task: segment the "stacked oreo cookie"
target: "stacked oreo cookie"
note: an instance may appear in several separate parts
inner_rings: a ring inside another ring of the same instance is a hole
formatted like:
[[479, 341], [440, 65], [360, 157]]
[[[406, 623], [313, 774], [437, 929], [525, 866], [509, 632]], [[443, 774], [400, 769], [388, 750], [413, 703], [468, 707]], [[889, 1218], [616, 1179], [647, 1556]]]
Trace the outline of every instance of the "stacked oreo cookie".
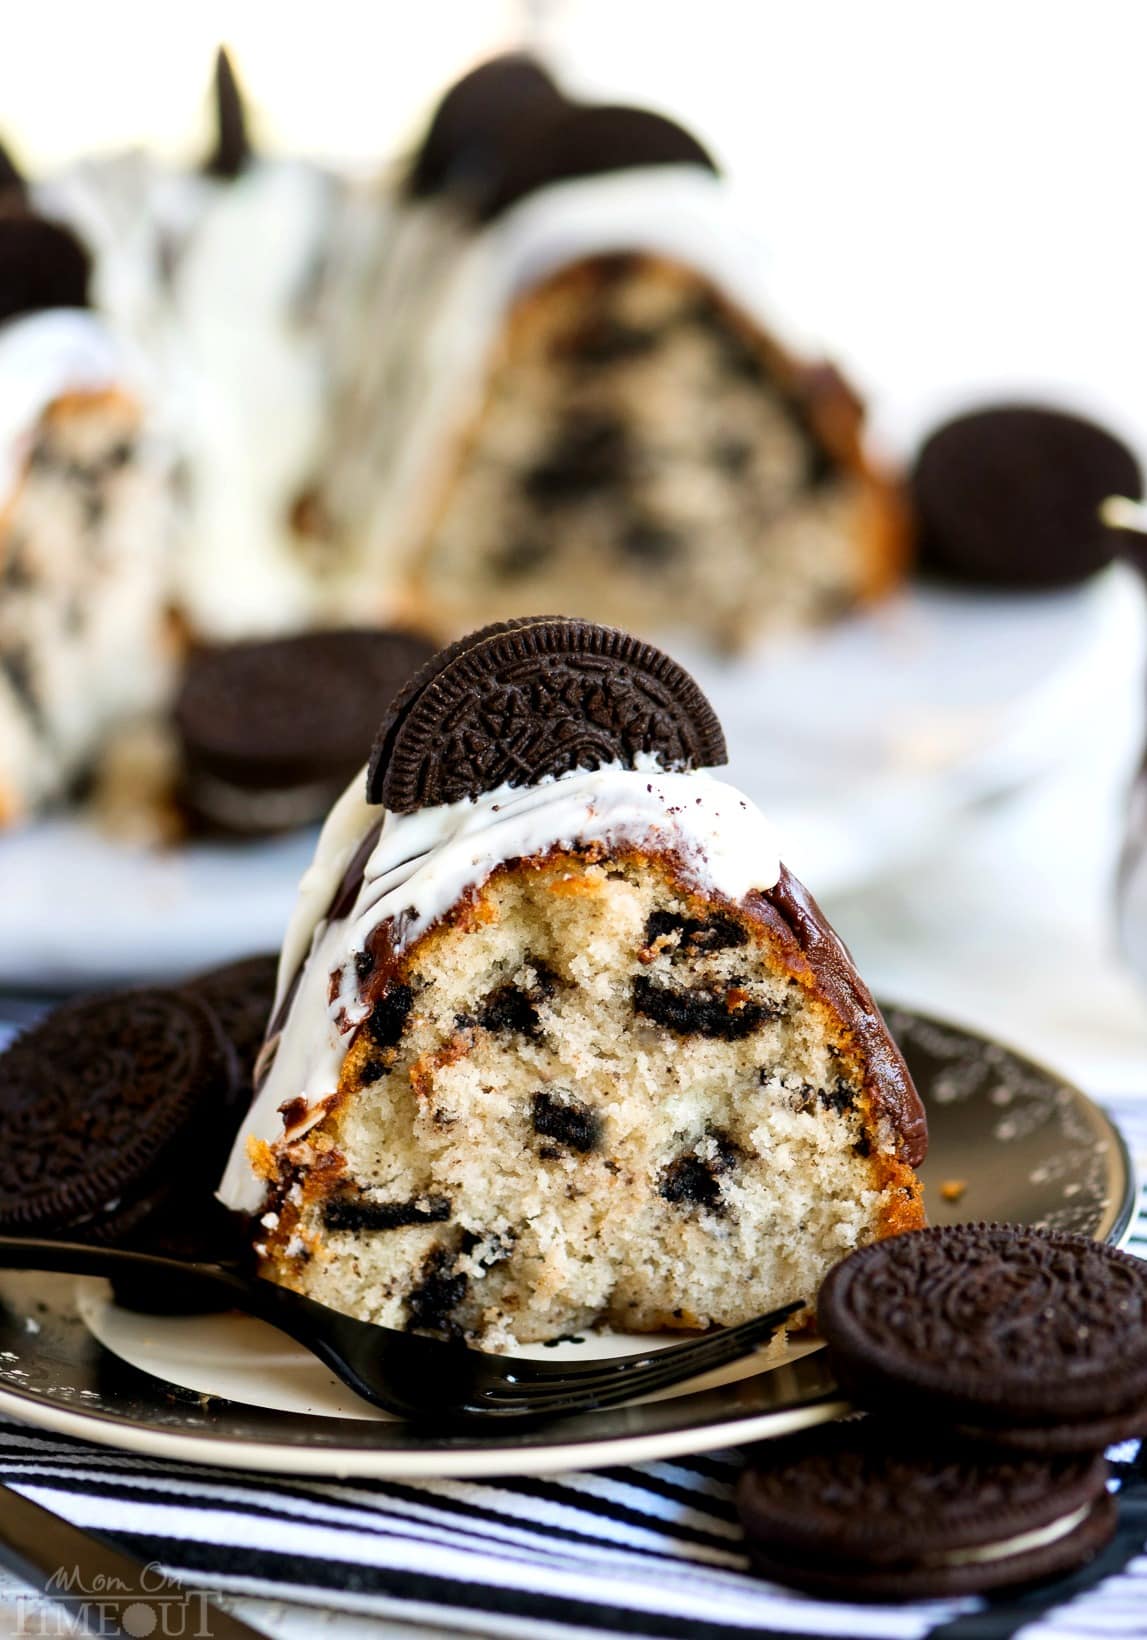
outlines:
[[1147, 1433], [1147, 1264], [1086, 1237], [996, 1225], [963, 1225], [916, 1231], [854, 1253], [829, 1272], [818, 1297], [818, 1320], [841, 1384], [868, 1415], [758, 1450], [742, 1481], [739, 1502], [754, 1565], [767, 1577], [824, 1594], [875, 1599], [941, 1596], [1012, 1586], [1072, 1571], [1099, 1551], [1115, 1530], [1116, 1506], [1106, 1489], [1105, 1445]]
[[196, 976], [179, 989], [142, 988], [66, 1003], [22, 1035], [0, 1056], [0, 1118], [6, 1138], [0, 1153], [0, 1233], [119, 1243], [146, 1242], [149, 1249], [186, 1257], [228, 1257], [236, 1252], [231, 1221], [214, 1199], [214, 1186], [246, 1101], [274, 994], [275, 958], [259, 956]]
[[433, 646], [409, 631], [348, 628], [204, 647], [189, 655], [175, 704], [174, 722], [182, 759], [181, 793], [185, 809], [196, 823], [240, 836], [270, 833], [320, 820], [342, 787], [366, 761], [379, 718], [408, 679], [433, 654]]

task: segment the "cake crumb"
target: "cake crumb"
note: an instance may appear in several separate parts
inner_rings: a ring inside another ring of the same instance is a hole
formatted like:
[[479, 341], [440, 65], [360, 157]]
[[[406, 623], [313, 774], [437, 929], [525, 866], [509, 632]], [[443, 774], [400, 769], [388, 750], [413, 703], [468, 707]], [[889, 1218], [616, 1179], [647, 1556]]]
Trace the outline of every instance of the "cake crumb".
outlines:
[[945, 1202], [955, 1203], [959, 1202], [965, 1194], [968, 1187], [968, 1181], [960, 1179], [949, 1179], [942, 1182], [940, 1186], [940, 1195]]

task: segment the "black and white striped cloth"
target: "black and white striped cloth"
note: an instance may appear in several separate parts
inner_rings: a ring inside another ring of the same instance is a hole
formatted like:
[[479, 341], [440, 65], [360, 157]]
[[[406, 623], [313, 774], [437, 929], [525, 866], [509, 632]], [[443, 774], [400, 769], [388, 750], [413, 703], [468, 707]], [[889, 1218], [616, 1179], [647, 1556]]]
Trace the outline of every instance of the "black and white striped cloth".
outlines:
[[[747, 1572], [733, 1491], [743, 1454], [731, 1451], [550, 1478], [422, 1482], [318, 1481], [164, 1462], [96, 1447], [0, 1419], [0, 1479], [82, 1527], [94, 1529], [194, 1586], [436, 1625], [451, 1632], [538, 1638], [605, 1633], [704, 1640], [753, 1634], [955, 1640], [999, 1640], [1022, 1632], [1026, 1640], [1147, 1634], [1147, 1456], [1129, 1442], [1111, 1453], [1122, 1496], [1119, 1538], [1090, 1569], [1052, 1587], [990, 1605], [970, 1600], [896, 1607], [850, 1605], [806, 1598], [755, 1579]], [[1112, 1101], [1113, 1111], [1139, 1158], [1147, 1157], [1146, 1099]], [[1147, 1191], [1143, 1192], [1131, 1247], [1147, 1257]]]

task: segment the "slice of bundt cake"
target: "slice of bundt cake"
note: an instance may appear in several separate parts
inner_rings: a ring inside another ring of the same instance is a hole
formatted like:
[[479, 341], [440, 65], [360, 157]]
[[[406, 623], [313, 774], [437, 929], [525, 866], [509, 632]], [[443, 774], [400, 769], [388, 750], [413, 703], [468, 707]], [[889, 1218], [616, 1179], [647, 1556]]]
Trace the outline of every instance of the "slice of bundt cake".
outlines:
[[464, 1337], [488, 1346], [548, 1338], [601, 1319], [630, 1331], [730, 1324], [815, 1290], [825, 1270], [850, 1248], [923, 1222], [917, 1165], [927, 1142], [923, 1112], [901, 1057], [844, 950], [801, 885], [781, 866], [765, 820], [746, 798], [705, 770], [726, 758], [720, 726], [693, 681], [663, 654], [617, 631], [552, 617], [493, 626], [446, 650], [412, 679], [383, 722], [363, 794], [347, 791], [327, 823], [283, 951], [278, 999], [252, 1105], [220, 1189], [227, 1206], [252, 1214], [262, 1273], [337, 1309], [386, 1324]]
[[[362, 595], [449, 638], [475, 623], [551, 606], [647, 634], [692, 633], [718, 648], [739, 648], [759, 632], [821, 623], [889, 589], [902, 574], [908, 542], [902, 494], [866, 455], [860, 402], [829, 366], [806, 364], [783, 347], [762, 289], [758, 256], [727, 183], [700, 142], [675, 122], [642, 108], [574, 104], [529, 60], [510, 56], [479, 67], [445, 97], [391, 211], [377, 219], [378, 252], [341, 295], [351, 372], [329, 424], [318, 484], [323, 514], [361, 580]], [[358, 343], [365, 327], [380, 343], [365, 352]]]
[[424, 525], [412, 572], [417, 608], [442, 623], [501, 616], [542, 601], [652, 632], [696, 627], [717, 646], [738, 648], [756, 633], [825, 622], [887, 590], [902, 570], [905, 513], [896, 492], [868, 465], [861, 443], [862, 409], [836, 372], [798, 363], [706, 274], [676, 258], [641, 252], [589, 256], [561, 268], [520, 298], [508, 311], [489, 362], [480, 402], [442, 481], [435, 512]]
[[160, 704], [171, 670], [165, 621], [170, 515], [167, 465], [141, 394], [133, 357], [95, 314], [86, 310], [88, 257], [70, 231], [22, 209], [0, 213], [0, 828], [60, 795], [92, 764], [112, 729]]

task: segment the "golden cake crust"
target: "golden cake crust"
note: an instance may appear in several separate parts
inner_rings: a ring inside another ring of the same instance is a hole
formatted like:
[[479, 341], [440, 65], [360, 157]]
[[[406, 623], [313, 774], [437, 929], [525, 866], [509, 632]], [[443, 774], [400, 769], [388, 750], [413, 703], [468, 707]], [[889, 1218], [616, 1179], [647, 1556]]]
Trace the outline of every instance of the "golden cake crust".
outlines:
[[[877, 1238], [919, 1227], [924, 1221], [920, 1184], [911, 1165], [923, 1153], [923, 1116], [909, 1076], [851, 962], [808, 896], [785, 871], [775, 891], [752, 895], [739, 905], [698, 889], [676, 856], [633, 848], [609, 852], [597, 847], [570, 850], [558, 847], [529, 859], [508, 861], [407, 948], [395, 951], [387, 924], [377, 929], [370, 946], [373, 965], [368, 996], [373, 1007], [423, 975], [441, 970], [457, 937], [497, 924], [500, 893], [507, 882], [531, 880], [555, 901], [594, 901], [609, 874], [629, 867], [651, 872], [666, 885], [684, 918], [726, 917], [767, 949], [773, 972], [799, 991], [803, 1009], [850, 1082], [860, 1088], [854, 1113], [864, 1140], [854, 1164], [876, 1206], [868, 1234]], [[283, 1110], [284, 1138], [272, 1147], [261, 1144], [250, 1159], [270, 1187], [258, 1239], [263, 1272], [272, 1278], [317, 1294], [334, 1241], [322, 1227], [324, 1211], [357, 1187], [347, 1155], [358, 1102], [403, 1059], [400, 1045], [381, 1048], [365, 1024], [352, 1038], [335, 1095], [312, 1126], [303, 1100]], [[455, 1028], [417, 1055], [401, 1074], [423, 1119], [430, 1119], [443, 1073], [466, 1063], [476, 1044], [473, 1023], [460, 1017]], [[642, 1330], [699, 1324], [690, 1306], [664, 1302], [648, 1307], [631, 1297], [628, 1310], [610, 1311], [613, 1321]], [[417, 1238], [422, 1254], [436, 1245], [435, 1197], [425, 1195], [411, 1205], [420, 1227], [403, 1233]], [[750, 991], [731, 983], [722, 992], [731, 1016], [750, 1003]], [[560, 1296], [560, 1277], [540, 1270], [538, 1290]], [[605, 1168], [617, 1167], [619, 1197], [625, 1188], [624, 1156], [604, 1156]], [[636, 960], [653, 965], [662, 952], [656, 939]], [[411, 1025], [417, 1030], [418, 1001], [414, 1001]]]

